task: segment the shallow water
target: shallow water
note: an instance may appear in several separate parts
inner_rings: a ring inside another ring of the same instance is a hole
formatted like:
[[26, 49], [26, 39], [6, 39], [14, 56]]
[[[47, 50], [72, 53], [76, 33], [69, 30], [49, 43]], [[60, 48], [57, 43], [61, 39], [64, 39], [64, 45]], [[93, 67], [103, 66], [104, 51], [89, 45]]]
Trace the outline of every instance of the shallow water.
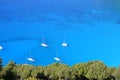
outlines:
[[[43, 65], [47, 65], [57, 61], [54, 60], [55, 57], [59, 57], [63, 61], [61, 62], [66, 64], [71, 65], [82, 62], [86, 62], [94, 60], [100, 60], [102, 61], [109, 66], [118, 66], [120, 63], [119, 55], [120, 51], [119, 49], [120, 47], [120, 23], [119, 6], [114, 6], [114, 5], [117, 0], [113, 3], [113, 0], [112, 0], [108, 2], [108, 0], [105, 1], [101, 0], [95, 1], [97, 0], [83, 0], [85, 1], [79, 0], [71, 0], [67, 1], [61, 0], [51, 0], [53, 1], [46, 0], [42, 1], [38, 0], [18, 0], [20, 1], [14, 0], [1, 0], [0, 3], [0, 45], [4, 47], [3, 48], [0, 52], [0, 56], [3, 60], [4, 65], [8, 63], [8, 61], [12, 60], [16, 62], [18, 64], [24, 64]], [[44, 37], [44, 42], [49, 46], [46, 48], [41, 46], [42, 41], [43, 43], [43, 39]], [[35, 62], [31, 62], [26, 59], [29, 57], [35, 58]], [[64, 41], [69, 44], [67, 45], [69, 46], [65, 47], [61, 46], [62, 42], [64, 42]]]

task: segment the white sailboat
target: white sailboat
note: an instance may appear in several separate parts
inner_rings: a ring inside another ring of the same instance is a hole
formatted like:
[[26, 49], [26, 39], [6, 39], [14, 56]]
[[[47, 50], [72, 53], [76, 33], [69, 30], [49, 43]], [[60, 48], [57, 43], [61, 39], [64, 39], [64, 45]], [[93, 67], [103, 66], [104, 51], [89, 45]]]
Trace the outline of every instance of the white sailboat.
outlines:
[[35, 59], [31, 57], [31, 51], [30, 53], [30, 57], [27, 58], [28, 61], [33, 62], [35, 61]]
[[54, 60], [60, 62], [62, 60], [60, 58], [56, 57], [55, 56]]
[[27, 60], [32, 62], [35, 61], [33, 58], [29, 57], [28, 59], [27, 57]]
[[56, 57], [54, 57], [54, 60], [58, 62], [59, 62], [63, 61], [58, 57], [58, 50], [57, 53]]
[[44, 38], [42, 38], [42, 41], [41, 46], [45, 47], [49, 47], [48, 46], [45, 42]]
[[3, 50], [3, 46], [0, 45], [0, 50]]
[[68, 45], [66, 42], [65, 38], [62, 44], [63, 47], [67, 47]]

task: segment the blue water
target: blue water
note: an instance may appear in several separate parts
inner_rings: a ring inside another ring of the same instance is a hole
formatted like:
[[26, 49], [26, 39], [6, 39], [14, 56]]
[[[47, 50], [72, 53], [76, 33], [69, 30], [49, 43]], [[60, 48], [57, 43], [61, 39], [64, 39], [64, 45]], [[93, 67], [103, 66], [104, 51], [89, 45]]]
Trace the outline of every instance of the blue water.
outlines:
[[[71, 65], [82, 62], [86, 62], [95, 60], [99, 60], [103, 61], [106, 65], [111, 66], [116, 66], [120, 65], [120, 57], [119, 59], [120, 53], [120, 21], [119, 4], [118, 6], [114, 6], [114, 0], [105, 0], [107, 1], [101, 0], [67, 0], [14, 0], [0, 0], [0, 44], [3, 48], [0, 52], [0, 56], [3, 60], [3, 64], [5, 65], [6, 64], [11, 60], [15, 61], [18, 64], [25, 64], [42, 65], [44, 66], [52, 63], [55, 62], [54, 57], [58, 56], [62, 59], [62, 63], [66, 64]], [[45, 43], [50, 47], [46, 48], [42, 47], [41, 44], [43, 38], [45, 39]], [[65, 40], [68, 44], [70, 46], [65, 47], [61, 46], [61, 43]], [[36, 60], [35, 62], [31, 62], [26, 59], [31, 56]]]

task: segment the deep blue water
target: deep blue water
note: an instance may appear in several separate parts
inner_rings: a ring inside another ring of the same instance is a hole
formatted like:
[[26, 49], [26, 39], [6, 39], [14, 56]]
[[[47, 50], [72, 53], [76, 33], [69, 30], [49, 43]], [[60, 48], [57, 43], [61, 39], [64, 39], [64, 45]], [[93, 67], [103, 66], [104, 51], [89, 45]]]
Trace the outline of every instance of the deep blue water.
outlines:
[[[6, 64], [11, 60], [15, 61], [18, 64], [24, 64], [43, 65], [47, 65], [52, 63], [55, 62], [54, 57], [58, 56], [62, 59], [62, 63], [66, 64], [71, 65], [82, 62], [86, 62], [96, 60], [100, 60], [102, 61], [109, 66], [119, 66], [120, 64], [120, 57], [119, 59], [120, 53], [120, 15], [119, 8], [120, 10], [119, 4], [120, 2], [117, 2], [117, 0], [62, 0], [10, 0], [0, 0], [0, 44], [3, 48], [0, 52], [0, 56], [3, 60], [3, 64], [5, 65]], [[41, 44], [43, 38], [45, 39], [45, 43], [47, 43], [49, 47], [47, 48], [42, 47]], [[31, 55], [36, 61], [34, 62], [30, 62], [26, 59]], [[65, 47], [61, 46], [61, 43], [65, 40], [68, 44], [70, 46]]]

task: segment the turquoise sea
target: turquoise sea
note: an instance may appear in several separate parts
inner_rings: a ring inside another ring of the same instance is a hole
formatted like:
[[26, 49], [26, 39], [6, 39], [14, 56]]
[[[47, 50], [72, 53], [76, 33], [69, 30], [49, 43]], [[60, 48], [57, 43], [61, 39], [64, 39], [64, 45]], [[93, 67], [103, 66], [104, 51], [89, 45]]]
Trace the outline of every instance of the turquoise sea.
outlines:
[[[120, 1], [118, 0], [0, 0], [0, 56], [3, 60], [3, 65], [7, 64], [10, 60], [12, 60], [18, 64], [24, 64], [41, 65], [45, 66], [54, 62], [56, 62], [55, 57], [59, 57], [61, 60], [61, 62], [70, 65], [76, 64], [82, 62], [86, 62], [90, 61], [97, 60], [103, 61], [106, 65], [111, 66], [119, 66], [120, 64], [120, 5], [119, 7]], [[48, 47], [40, 46], [42, 42], [47, 43]], [[61, 45], [64, 42], [68, 44], [66, 47]], [[29, 61], [28, 58], [32, 58], [36, 61]]]

